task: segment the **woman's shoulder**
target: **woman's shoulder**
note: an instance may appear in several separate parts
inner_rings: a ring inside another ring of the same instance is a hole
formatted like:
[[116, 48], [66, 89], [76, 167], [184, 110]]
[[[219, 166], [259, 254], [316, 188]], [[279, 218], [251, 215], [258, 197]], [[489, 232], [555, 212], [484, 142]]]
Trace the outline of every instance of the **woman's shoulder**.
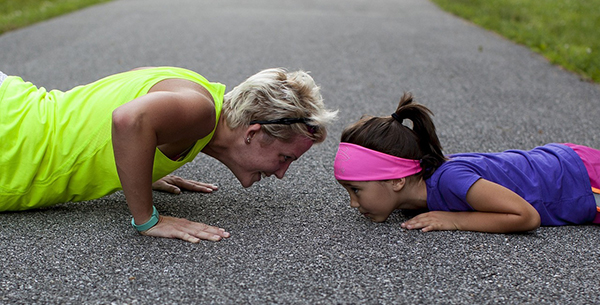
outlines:
[[169, 77], [176, 77], [194, 80], [194, 81], [199, 82], [206, 83], [210, 83], [205, 77], [194, 71], [186, 68], [171, 66], [145, 66], [141, 67], [135, 68], [124, 73], [132, 73], [142, 75], [151, 75]]

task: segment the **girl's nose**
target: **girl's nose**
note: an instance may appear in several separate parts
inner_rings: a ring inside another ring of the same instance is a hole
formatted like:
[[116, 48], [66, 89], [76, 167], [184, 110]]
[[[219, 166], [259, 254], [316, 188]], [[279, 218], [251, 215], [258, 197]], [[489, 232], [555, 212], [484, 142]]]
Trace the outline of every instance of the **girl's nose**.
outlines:
[[358, 208], [360, 206], [358, 202], [352, 199], [350, 201], [350, 206], [353, 208]]

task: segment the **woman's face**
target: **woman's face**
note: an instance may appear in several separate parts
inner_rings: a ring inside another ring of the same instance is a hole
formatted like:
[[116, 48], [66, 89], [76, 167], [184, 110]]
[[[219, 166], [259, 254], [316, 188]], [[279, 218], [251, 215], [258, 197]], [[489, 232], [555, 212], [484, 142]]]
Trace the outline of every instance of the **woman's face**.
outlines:
[[260, 132], [250, 139], [250, 143], [246, 143], [244, 150], [240, 154], [237, 159], [237, 166], [232, 171], [244, 188], [250, 187], [253, 183], [261, 180], [261, 177], [275, 175], [278, 179], [282, 179], [290, 164], [311, 148], [313, 144], [312, 140], [303, 136], [296, 136], [291, 142], [287, 143], [276, 139], [274, 140], [266, 141], [264, 133]]
[[398, 208], [394, 190], [391, 181], [349, 181], [337, 180], [348, 192], [350, 196], [350, 206], [357, 209], [361, 214], [375, 222], [384, 222], [394, 210]]

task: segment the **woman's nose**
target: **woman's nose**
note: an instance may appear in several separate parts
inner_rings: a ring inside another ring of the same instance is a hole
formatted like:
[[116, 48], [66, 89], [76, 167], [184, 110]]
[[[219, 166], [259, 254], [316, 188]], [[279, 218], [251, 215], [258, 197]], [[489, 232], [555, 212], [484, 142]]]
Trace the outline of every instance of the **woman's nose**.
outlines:
[[286, 172], [290, 165], [290, 163], [284, 163], [278, 170], [274, 172], [275, 176], [279, 179], [282, 179], [284, 176]]

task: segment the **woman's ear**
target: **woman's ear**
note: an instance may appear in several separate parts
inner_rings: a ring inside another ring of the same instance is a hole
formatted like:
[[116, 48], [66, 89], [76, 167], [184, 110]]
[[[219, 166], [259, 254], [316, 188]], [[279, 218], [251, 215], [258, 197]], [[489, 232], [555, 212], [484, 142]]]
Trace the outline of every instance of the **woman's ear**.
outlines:
[[248, 126], [244, 134], [244, 137], [246, 144], [250, 144], [254, 136], [260, 131], [261, 127], [261, 125], [259, 124], [253, 124]]
[[398, 179], [395, 179], [391, 180], [392, 184], [392, 187], [393, 191], [398, 192], [403, 189], [406, 184], [406, 178], [402, 178]]

